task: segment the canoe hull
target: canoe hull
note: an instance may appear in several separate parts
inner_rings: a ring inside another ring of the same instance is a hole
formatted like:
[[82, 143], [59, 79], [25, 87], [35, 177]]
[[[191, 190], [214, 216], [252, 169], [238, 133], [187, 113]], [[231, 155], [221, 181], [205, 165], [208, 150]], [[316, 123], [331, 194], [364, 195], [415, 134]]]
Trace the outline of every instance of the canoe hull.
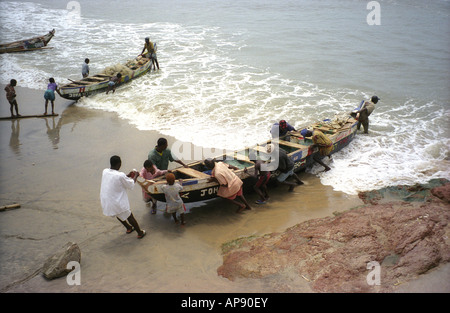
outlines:
[[[71, 100], [78, 100], [82, 97], [96, 95], [94, 94], [105, 92], [108, 90], [108, 82], [112, 76], [104, 74], [97, 74], [65, 85], [61, 86], [57, 91], [60, 96], [66, 99]], [[132, 71], [131, 75], [122, 76], [121, 82], [115, 86], [117, 87], [134, 79], [143, 75], [149, 71], [152, 65], [150, 60], [144, 64], [140, 67]]]
[[4, 44], [0, 44], [0, 54], [5, 53], [24, 52], [37, 50], [44, 49], [55, 34], [55, 29], [43, 36], [35, 37], [30, 39], [18, 41], [10, 43]]
[[[187, 178], [181, 177], [183, 180], [183, 191], [180, 193], [184, 203], [188, 203], [204, 201], [216, 198], [219, 187], [217, 183], [208, 182], [208, 178]], [[313, 148], [306, 146], [302, 146], [303, 148], [296, 149], [291, 147], [294, 151], [288, 152], [288, 156], [294, 161], [294, 171], [299, 172], [304, 170], [313, 166], [315, 162], [313, 158], [315, 154], [319, 153], [317, 148]], [[346, 128], [339, 131], [334, 134], [330, 134], [330, 138], [333, 143], [333, 149], [331, 154], [336, 153], [348, 145], [354, 138], [356, 134], [357, 121], [351, 118], [351, 122], [347, 124]], [[166, 182], [161, 177], [159, 182], [157, 178], [154, 183], [147, 186], [147, 190], [151, 193], [152, 197], [159, 201], [165, 202], [165, 198], [164, 194], [159, 187]], [[252, 191], [255, 183], [256, 179], [240, 169], [235, 171], [236, 175], [240, 177], [244, 184], [243, 186], [244, 192]], [[241, 162], [248, 170], [252, 174], [254, 170], [254, 163], [247, 159], [247, 164], [242, 163], [245, 157], [234, 154], [234, 156], [227, 155], [226, 157], [232, 159], [237, 156], [239, 156], [231, 162]], [[203, 161], [188, 164], [189, 167], [197, 168], [200, 173], [206, 169], [200, 167]], [[274, 181], [279, 174], [279, 171], [273, 171], [271, 177], [271, 181]], [[173, 170], [173, 173], [177, 175], [177, 171], [182, 171], [181, 167]], [[141, 177], [137, 180], [142, 185], [144, 181]], [[270, 140], [257, 146], [262, 146], [271, 142]], [[291, 146], [296, 146], [295, 141], [292, 137], [293, 142]], [[255, 147], [245, 148], [253, 150]], [[222, 159], [223, 155], [215, 159]], [[283, 143], [279, 146], [283, 148]], [[224, 162], [229, 163], [229, 160]]]

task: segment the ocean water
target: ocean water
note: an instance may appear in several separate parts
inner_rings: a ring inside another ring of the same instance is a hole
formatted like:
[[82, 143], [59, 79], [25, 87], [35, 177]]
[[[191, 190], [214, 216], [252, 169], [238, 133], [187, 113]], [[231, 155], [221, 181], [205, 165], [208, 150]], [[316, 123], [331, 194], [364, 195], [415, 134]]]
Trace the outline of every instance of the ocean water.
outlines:
[[207, 148], [237, 149], [269, 139], [270, 125], [283, 118], [298, 128], [341, 112], [353, 110], [361, 101], [375, 95], [381, 98], [370, 118], [370, 135], [359, 133], [349, 146], [333, 156], [329, 164], [332, 170], [325, 173], [319, 165], [309, 171], [319, 176], [322, 183], [349, 194], [399, 184], [416, 184], [434, 178], [450, 178], [450, 24], [450, 0], [390, 0], [373, 2], [358, 0], [259, 0], [225, 1], [211, 0], [71, 1], [43, 0], [39, 1], [0, 1], [0, 42], [4, 43], [43, 34], [55, 28], [56, 35], [49, 44], [52, 49], [23, 54], [0, 54], [0, 83], [7, 83], [13, 77], [23, 86], [44, 91], [49, 77], [54, 77], [59, 85], [81, 77], [81, 66], [85, 57], [90, 58], [91, 74], [99, 72], [108, 66], [124, 62], [137, 56], [142, 50], [145, 36], [158, 44], [158, 60], [161, 68], [117, 89], [115, 94], [101, 94], [80, 100], [75, 105], [114, 112], [141, 130], [156, 130], [166, 135]]

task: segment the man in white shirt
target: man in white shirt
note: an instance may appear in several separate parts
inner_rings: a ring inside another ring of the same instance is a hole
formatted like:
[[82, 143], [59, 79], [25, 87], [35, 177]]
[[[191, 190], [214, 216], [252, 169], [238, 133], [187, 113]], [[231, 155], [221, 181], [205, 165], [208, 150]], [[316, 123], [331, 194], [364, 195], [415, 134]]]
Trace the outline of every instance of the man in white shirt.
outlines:
[[127, 235], [135, 230], [136, 230], [138, 234], [137, 238], [142, 239], [146, 234], [145, 230], [141, 230], [131, 211], [126, 189], [133, 189], [134, 185], [139, 174], [133, 171], [127, 175], [119, 170], [121, 166], [121, 158], [115, 155], [110, 158], [110, 163], [111, 167], [103, 170], [102, 177], [100, 195], [100, 199], [103, 210], [103, 214], [107, 216], [116, 217], [127, 229]]

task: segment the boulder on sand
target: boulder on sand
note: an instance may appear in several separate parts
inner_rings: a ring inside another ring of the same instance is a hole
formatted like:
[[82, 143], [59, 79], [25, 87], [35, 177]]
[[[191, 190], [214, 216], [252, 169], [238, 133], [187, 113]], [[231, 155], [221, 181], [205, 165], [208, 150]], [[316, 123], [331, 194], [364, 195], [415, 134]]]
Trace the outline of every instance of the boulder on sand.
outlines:
[[71, 269], [67, 269], [67, 264], [71, 261], [76, 261], [80, 263], [81, 259], [81, 252], [79, 247], [76, 243], [68, 242], [63, 248], [53, 255], [48, 258], [44, 264], [42, 271], [45, 278], [50, 279], [61, 277], [67, 274], [73, 270]]

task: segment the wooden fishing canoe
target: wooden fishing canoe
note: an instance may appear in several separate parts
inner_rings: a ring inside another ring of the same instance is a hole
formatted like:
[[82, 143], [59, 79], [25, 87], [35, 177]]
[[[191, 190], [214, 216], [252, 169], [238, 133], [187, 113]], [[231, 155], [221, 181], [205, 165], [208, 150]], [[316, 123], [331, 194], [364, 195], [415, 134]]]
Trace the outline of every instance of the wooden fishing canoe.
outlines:
[[[278, 144], [280, 148], [284, 149], [288, 155], [294, 162], [294, 171], [298, 172], [312, 166], [314, 162], [313, 155], [318, 153], [318, 148], [309, 147], [313, 144], [311, 139], [305, 138], [298, 132], [291, 132], [286, 135], [277, 139], [268, 140], [262, 143], [226, 154], [220, 155], [215, 158], [238, 168], [234, 173], [244, 181], [244, 191], [251, 190], [256, 180], [249, 173], [253, 174], [255, 164], [249, 157], [253, 158], [255, 156], [264, 159], [268, 158], [265, 146], [271, 143]], [[207, 182], [210, 177], [202, 160], [188, 164], [188, 168], [181, 167], [177, 168], [172, 171], [175, 175], [176, 179], [182, 179], [183, 190], [181, 194], [184, 203], [197, 202], [216, 198], [219, 185], [214, 182]], [[333, 149], [332, 154], [337, 152], [349, 144], [353, 139], [356, 133], [357, 124], [357, 120], [349, 115], [343, 123], [337, 128], [335, 124], [332, 128], [328, 122], [324, 122], [316, 123], [309, 126], [315, 129], [319, 129], [333, 141]], [[149, 180], [139, 177], [137, 181], [143, 189], [152, 195], [156, 200], [165, 202], [165, 197], [160, 187], [167, 182], [164, 177], [159, 177], [153, 180]], [[277, 170], [272, 172], [271, 179], [274, 179], [281, 173]], [[248, 173], [243, 170], [247, 167]]]
[[17, 41], [10, 43], [4, 44], [0, 44], [0, 54], [3, 53], [24, 52], [37, 50], [44, 49], [55, 34], [55, 30], [54, 29], [45, 35], [36, 37], [29, 39]]
[[[84, 96], [88, 96], [107, 91], [108, 87], [108, 83], [112, 77], [116, 76], [117, 72], [111, 75], [103, 73], [87, 77], [76, 81], [73, 80], [69, 83], [61, 86], [56, 90], [60, 96], [66, 99], [73, 100], [77, 100]], [[149, 71], [152, 65], [151, 59], [140, 56], [122, 65], [127, 69], [127, 73], [125, 76], [122, 72], [122, 77], [120, 82], [116, 86], [126, 83], [138, 77], [143, 75]]]

